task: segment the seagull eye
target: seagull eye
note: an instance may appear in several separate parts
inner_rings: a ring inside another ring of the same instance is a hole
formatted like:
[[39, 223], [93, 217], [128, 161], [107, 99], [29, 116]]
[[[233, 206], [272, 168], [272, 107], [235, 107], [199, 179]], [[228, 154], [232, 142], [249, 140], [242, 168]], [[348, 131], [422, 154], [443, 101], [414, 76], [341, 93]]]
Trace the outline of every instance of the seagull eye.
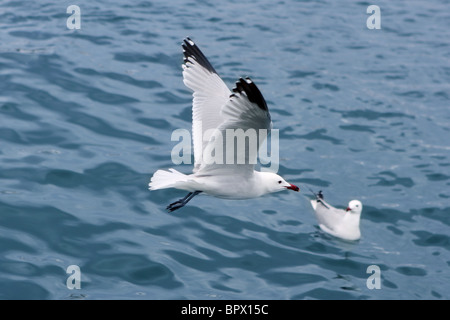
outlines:
[[279, 182], [278, 180], [278, 184], [281, 184], [282, 183], [281, 179]]

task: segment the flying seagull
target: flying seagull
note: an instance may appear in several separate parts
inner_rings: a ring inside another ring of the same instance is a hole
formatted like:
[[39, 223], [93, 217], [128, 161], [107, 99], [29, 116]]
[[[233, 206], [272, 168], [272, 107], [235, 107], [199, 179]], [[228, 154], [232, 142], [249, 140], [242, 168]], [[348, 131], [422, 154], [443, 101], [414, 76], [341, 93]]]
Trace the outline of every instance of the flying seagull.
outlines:
[[[281, 176], [271, 172], [254, 171], [256, 152], [250, 152], [249, 147], [250, 143], [246, 144], [244, 150], [237, 149], [234, 145], [231, 151], [227, 146], [224, 138], [230, 129], [243, 131], [254, 130], [257, 136], [257, 148], [265, 140], [266, 134], [261, 140], [261, 134], [269, 132], [272, 127], [271, 117], [265, 100], [260, 91], [252, 80], [248, 77], [239, 79], [231, 92], [211, 64], [197, 46], [190, 38], [186, 38], [182, 45], [184, 55], [183, 74], [184, 84], [193, 91], [193, 123], [192, 130], [194, 154], [194, 166], [192, 174], [186, 175], [174, 169], [156, 171], [151, 179], [149, 186], [150, 190], [173, 188], [189, 191], [185, 197], [167, 206], [167, 210], [171, 212], [184, 206], [195, 196], [202, 193], [220, 198], [231, 199], [247, 199], [259, 197], [263, 195], [288, 189], [298, 191], [298, 187], [285, 181]], [[217, 156], [218, 150], [223, 150], [223, 156], [212, 160], [228, 159], [226, 161], [211, 161], [212, 149]], [[245, 161], [237, 161], [240, 155]]]

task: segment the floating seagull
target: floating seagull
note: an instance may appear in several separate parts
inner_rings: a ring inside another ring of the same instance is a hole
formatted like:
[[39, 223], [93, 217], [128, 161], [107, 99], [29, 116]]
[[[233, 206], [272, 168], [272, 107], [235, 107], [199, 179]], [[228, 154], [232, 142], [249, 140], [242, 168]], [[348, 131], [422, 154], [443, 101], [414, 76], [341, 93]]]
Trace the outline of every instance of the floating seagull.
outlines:
[[[217, 150], [225, 147], [225, 141], [218, 139], [218, 135], [224, 138], [228, 129], [239, 129], [245, 131], [252, 128], [258, 135], [258, 148], [265, 139], [259, 139], [261, 130], [270, 131], [272, 124], [270, 114], [264, 98], [254, 82], [249, 78], [240, 78], [231, 92], [199, 48], [190, 38], [186, 38], [182, 44], [184, 56], [183, 72], [184, 84], [193, 91], [193, 125], [192, 129], [194, 153], [194, 165], [193, 174], [186, 175], [174, 169], [156, 171], [151, 179], [149, 186], [150, 190], [173, 188], [189, 191], [185, 197], [169, 205], [166, 209], [171, 212], [184, 206], [195, 196], [202, 193], [220, 198], [231, 199], [249, 199], [288, 189], [299, 191], [298, 187], [285, 181], [281, 176], [271, 172], [260, 172], [254, 170], [254, 162], [251, 161], [255, 154], [249, 154], [248, 146], [250, 143], [246, 145], [245, 156], [245, 162], [229, 161], [220, 163], [213, 161], [205, 161], [205, 155], [211, 150]], [[232, 161], [241, 155], [238, 149]]]
[[313, 200], [311, 200], [311, 204], [314, 210], [319, 223], [319, 227], [325, 232], [334, 236], [347, 240], [358, 240], [361, 236], [359, 225], [360, 223], [360, 218], [362, 210], [362, 203], [357, 200], [350, 201], [346, 210], [338, 209], [325, 202], [322, 192], [320, 190], [318, 194], [313, 194], [317, 197]]

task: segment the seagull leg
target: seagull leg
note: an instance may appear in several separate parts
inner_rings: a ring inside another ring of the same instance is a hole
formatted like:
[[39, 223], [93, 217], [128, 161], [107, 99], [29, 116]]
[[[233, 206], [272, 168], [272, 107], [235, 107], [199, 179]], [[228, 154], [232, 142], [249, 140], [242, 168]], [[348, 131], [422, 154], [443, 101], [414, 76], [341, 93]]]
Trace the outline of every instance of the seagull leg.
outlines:
[[179, 200], [168, 205], [166, 208], [169, 212], [172, 212], [184, 206], [195, 196], [201, 193], [203, 191], [197, 191], [193, 192], [190, 192], [183, 198]]

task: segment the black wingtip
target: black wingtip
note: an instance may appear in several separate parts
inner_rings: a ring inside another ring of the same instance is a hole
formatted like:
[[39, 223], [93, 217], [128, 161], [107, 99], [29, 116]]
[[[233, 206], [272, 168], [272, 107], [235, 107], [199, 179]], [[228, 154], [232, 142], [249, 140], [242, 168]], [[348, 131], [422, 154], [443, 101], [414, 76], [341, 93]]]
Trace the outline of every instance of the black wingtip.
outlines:
[[324, 197], [322, 191], [323, 190], [320, 190], [317, 195], [318, 198], [320, 199], [324, 199]]
[[188, 61], [188, 58], [191, 58], [195, 60], [203, 67], [212, 73], [217, 73], [211, 64], [202, 52], [195, 43], [190, 37], [186, 37], [183, 41], [182, 45], [184, 57], [184, 59], [185, 65]]
[[241, 93], [244, 91], [250, 101], [258, 105], [259, 108], [263, 110], [269, 112], [268, 107], [266, 102], [262, 94], [250, 77], [246, 77], [244, 80], [244, 78], [240, 78], [236, 83], [235, 88], [233, 88], [233, 92]]
[[325, 208], [329, 209], [328, 205], [324, 202], [324, 197], [322, 192], [321, 190], [316, 194], [315, 194], [317, 202], [322, 204]]

